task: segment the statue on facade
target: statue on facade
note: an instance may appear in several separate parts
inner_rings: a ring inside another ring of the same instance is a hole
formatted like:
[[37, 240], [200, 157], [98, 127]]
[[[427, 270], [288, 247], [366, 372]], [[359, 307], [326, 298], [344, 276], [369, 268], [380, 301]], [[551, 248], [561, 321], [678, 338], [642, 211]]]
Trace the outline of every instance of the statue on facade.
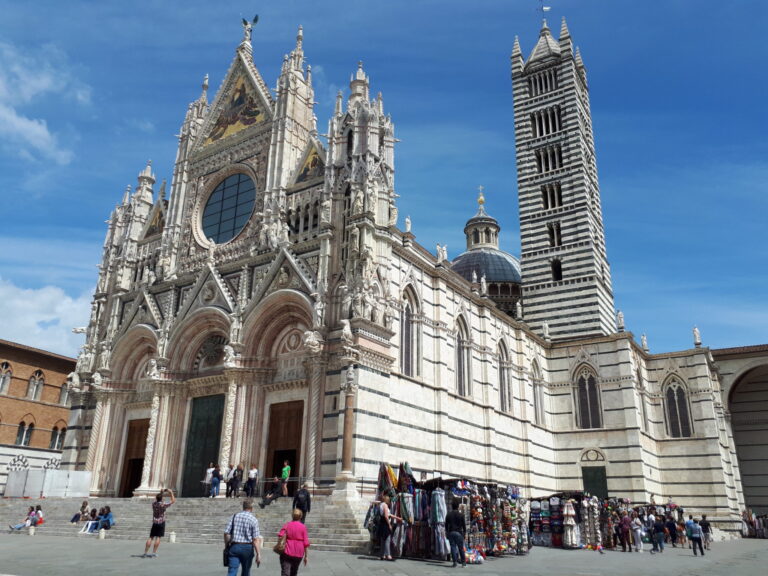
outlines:
[[471, 276], [472, 284], [477, 284], [478, 280], [478, 278], [477, 274], [475, 270], [473, 270]]
[[243, 31], [243, 43], [251, 43], [253, 25], [255, 25], [258, 21], [258, 15], [255, 15], [251, 22], [244, 18], [242, 19]]
[[314, 300], [314, 304], [313, 305], [315, 318], [314, 321], [316, 326], [322, 326], [324, 321], [324, 317], [325, 305], [323, 297], [319, 293], [315, 292], [311, 294], [311, 295]]
[[623, 332], [625, 328], [624, 317], [624, 313], [620, 310], [618, 310], [616, 314], [617, 326], [617, 328], [619, 332]]
[[110, 346], [108, 342], [103, 342], [101, 345], [100, 360], [99, 369], [108, 370], [110, 369], [110, 363], [111, 351]]
[[99, 390], [103, 388], [103, 379], [102, 375], [98, 372], [94, 372], [91, 377], [92, 383], [92, 387], [96, 389], [97, 390]]
[[481, 277], [480, 282], [480, 291], [481, 295], [486, 295], [487, 293], [487, 283], [485, 274], [484, 273]]
[[517, 320], [522, 320], [523, 314], [521, 301], [518, 299], [515, 303], [515, 316]]
[[322, 346], [322, 339], [320, 335], [317, 331], [308, 330], [303, 333], [303, 342], [305, 347], [310, 354], [317, 354], [321, 352]]
[[230, 314], [231, 325], [230, 323], [230, 335], [229, 340], [236, 343], [240, 342], [240, 338], [242, 329], [242, 322], [240, 314], [236, 312]]
[[340, 321], [342, 328], [341, 341], [344, 346], [352, 346], [354, 342], [353, 335], [350, 324], [350, 321], [347, 319], [343, 319]]
[[67, 387], [70, 392], [74, 392], [76, 393], [81, 391], [79, 375], [75, 372], [70, 372], [67, 377]]
[[233, 368], [237, 366], [237, 358], [238, 356], [233, 347], [229, 343], [223, 347], [223, 366], [226, 368]]
[[648, 343], [646, 334], [642, 334], [641, 337], [641, 345], [643, 350], [647, 352], [648, 351], [649, 351]]
[[696, 325], [693, 328], [693, 332], [694, 346], [699, 348], [702, 344], [700, 332]]
[[321, 222], [326, 223], [331, 223], [331, 199], [328, 195], [322, 202], [321, 207]]
[[150, 359], [147, 367], [146, 376], [149, 379], [160, 379], [160, 374], [158, 364], [156, 358]]
[[405, 221], [405, 231], [406, 233], [410, 233], [411, 231], [411, 227], [412, 223], [411, 222], [410, 216], [406, 216]]
[[348, 393], [356, 391], [357, 385], [356, 378], [355, 369], [353, 365], [349, 365], [345, 372], [345, 376], [344, 381], [341, 386], [342, 390]]
[[443, 250], [443, 248], [439, 242], [436, 246], [436, 254], [437, 262], [438, 264], [442, 263], [445, 258]]
[[547, 321], [544, 321], [542, 325], [542, 329], [543, 335], [545, 339], [549, 340], [550, 336], [550, 332], [549, 325]]

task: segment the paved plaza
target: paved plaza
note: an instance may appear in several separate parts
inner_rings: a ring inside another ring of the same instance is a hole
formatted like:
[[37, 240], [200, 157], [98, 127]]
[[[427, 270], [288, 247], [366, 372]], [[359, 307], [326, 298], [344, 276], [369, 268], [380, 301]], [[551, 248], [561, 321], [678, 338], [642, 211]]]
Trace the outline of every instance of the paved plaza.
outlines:
[[[400, 576], [463, 573], [491, 576], [506, 574], [559, 576], [672, 575], [733, 576], [764, 573], [768, 558], [768, 540], [740, 540], [717, 544], [704, 558], [694, 557], [689, 549], [667, 549], [663, 554], [608, 552], [602, 555], [589, 551], [569, 551], [534, 548], [528, 556], [491, 559], [484, 564], [452, 569], [449, 564], [429, 561], [401, 560], [391, 563], [368, 557], [336, 552], [310, 552], [310, 566], [300, 568], [300, 574], [318, 576]], [[225, 574], [226, 570], [221, 565], [221, 546], [212, 545], [174, 544], [163, 543], [157, 559], [142, 559], [143, 542], [125, 540], [39, 536], [30, 537], [25, 534], [1, 534], [0, 539], [0, 576], [31, 576], [93, 573], [138, 576], [145, 575], [182, 576]], [[280, 574], [277, 556], [270, 550], [266, 550], [262, 566], [252, 574]]]

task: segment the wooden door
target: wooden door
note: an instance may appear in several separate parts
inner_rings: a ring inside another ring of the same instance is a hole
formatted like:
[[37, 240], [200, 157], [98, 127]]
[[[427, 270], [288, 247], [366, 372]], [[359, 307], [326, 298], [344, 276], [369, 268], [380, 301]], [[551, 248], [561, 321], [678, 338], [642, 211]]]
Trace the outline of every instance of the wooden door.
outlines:
[[[275, 404], [270, 406], [268, 440], [266, 457], [265, 478], [267, 480], [274, 476], [280, 477], [284, 459], [288, 460], [291, 467], [291, 477], [299, 476], [300, 472], [302, 430], [304, 401], [298, 401], [288, 402]], [[290, 482], [289, 487], [289, 494], [293, 494], [295, 487], [295, 482]]]
[[606, 468], [603, 466], [582, 467], [584, 491], [601, 499], [608, 498], [608, 492]]
[[128, 422], [126, 445], [124, 456], [123, 468], [121, 474], [119, 497], [131, 497], [134, 490], [140, 486], [146, 447], [147, 436], [149, 428], [149, 419], [135, 419]]

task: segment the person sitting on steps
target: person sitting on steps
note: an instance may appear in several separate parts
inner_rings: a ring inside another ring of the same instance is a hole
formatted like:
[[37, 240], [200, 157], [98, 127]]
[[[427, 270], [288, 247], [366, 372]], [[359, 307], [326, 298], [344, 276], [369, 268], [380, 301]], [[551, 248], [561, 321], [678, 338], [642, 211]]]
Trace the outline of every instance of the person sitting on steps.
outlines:
[[282, 486], [280, 481], [278, 477], [274, 477], [269, 491], [264, 496], [259, 504], [259, 508], [263, 509], [281, 496]]
[[8, 524], [11, 531], [21, 531], [23, 528], [33, 526], [37, 524], [37, 514], [34, 506], [30, 506], [25, 520], [15, 525]]

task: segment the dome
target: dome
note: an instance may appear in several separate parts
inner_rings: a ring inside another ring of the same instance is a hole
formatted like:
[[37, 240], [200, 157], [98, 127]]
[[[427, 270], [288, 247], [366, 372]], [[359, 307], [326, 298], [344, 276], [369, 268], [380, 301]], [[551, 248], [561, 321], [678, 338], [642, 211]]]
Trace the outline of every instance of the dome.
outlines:
[[494, 248], [482, 247], [484, 248], [475, 248], [461, 254], [453, 260], [451, 268], [471, 283], [473, 270], [476, 274], [478, 281], [484, 274], [488, 283], [521, 283], [521, 276], [520, 265], [517, 259], [510, 254]]

